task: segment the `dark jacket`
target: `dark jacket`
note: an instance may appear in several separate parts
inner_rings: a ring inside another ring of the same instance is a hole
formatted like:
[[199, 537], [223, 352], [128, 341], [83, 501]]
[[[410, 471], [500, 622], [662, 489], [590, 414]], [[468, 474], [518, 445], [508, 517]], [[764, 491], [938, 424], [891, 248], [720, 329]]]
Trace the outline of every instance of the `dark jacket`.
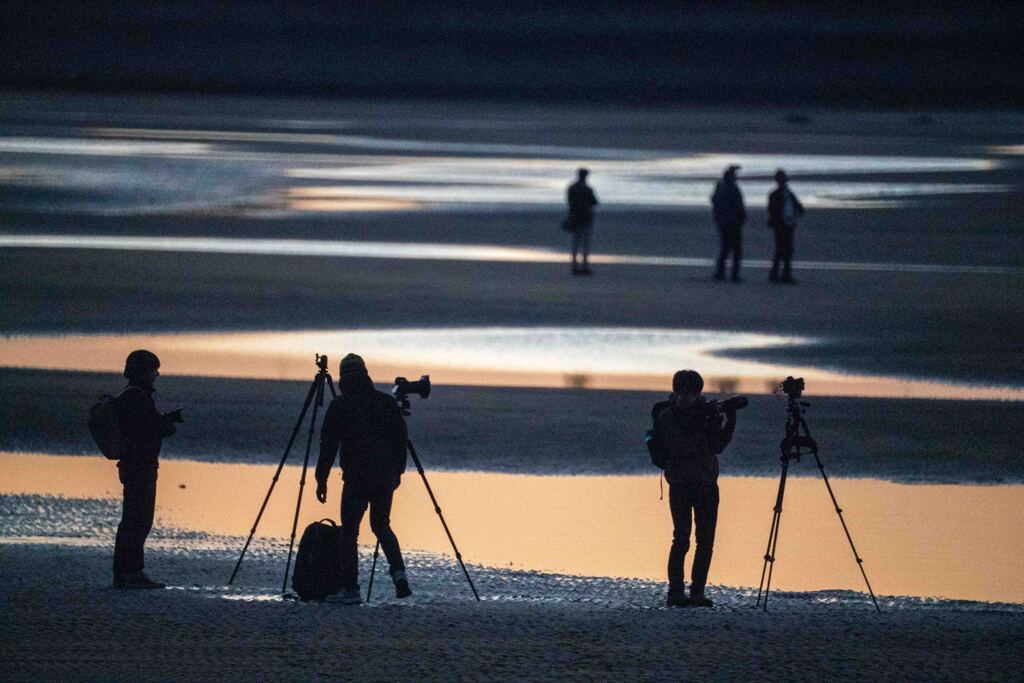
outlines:
[[744, 200], [738, 184], [734, 182], [730, 183], [720, 180], [716, 185], [714, 192], [711, 198], [714, 222], [719, 226], [735, 226], [742, 225], [746, 219]]
[[591, 227], [593, 220], [593, 207], [599, 204], [592, 189], [584, 181], [580, 180], [570, 185], [567, 191], [567, 199], [569, 207], [568, 222], [574, 229]]
[[176, 429], [173, 419], [169, 414], [165, 415], [158, 413], [152, 396], [155, 392], [155, 388], [130, 381], [118, 400], [118, 415], [119, 425], [130, 446], [127, 455], [118, 463], [118, 467], [131, 469], [157, 467], [163, 438], [172, 435]]
[[784, 190], [778, 187], [770, 193], [768, 199], [768, 223], [771, 228], [793, 227], [795, 226], [786, 226], [784, 218], [784, 201], [785, 193], [789, 195], [794, 203], [795, 217], [798, 218], [802, 216], [804, 212], [803, 206], [788, 187]]
[[660, 412], [655, 422], [655, 435], [666, 454], [665, 476], [670, 485], [694, 485], [702, 483], [716, 484], [719, 472], [718, 454], [722, 452], [732, 439], [735, 426], [735, 414], [728, 416], [723, 424], [721, 416], [712, 409], [710, 403], [701, 397], [690, 407], [683, 409], [674, 402]]
[[393, 490], [399, 485], [401, 474], [405, 471], [407, 456], [407, 431], [405, 421], [394, 398], [388, 394], [376, 390], [367, 378], [365, 389], [351, 393], [345, 392], [333, 399], [327, 410], [321, 430], [321, 445], [315, 476], [318, 483], [326, 483], [335, 462], [339, 457], [344, 481], [372, 490]]

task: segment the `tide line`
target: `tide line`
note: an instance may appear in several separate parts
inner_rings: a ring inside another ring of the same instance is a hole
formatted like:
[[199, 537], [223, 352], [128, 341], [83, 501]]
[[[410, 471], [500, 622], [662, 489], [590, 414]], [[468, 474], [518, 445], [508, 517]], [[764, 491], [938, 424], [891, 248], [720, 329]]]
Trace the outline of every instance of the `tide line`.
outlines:
[[[85, 249], [224, 254], [299, 256], [492, 262], [563, 263], [568, 258], [564, 251], [541, 247], [440, 243], [278, 239], [252, 239], [208, 237], [128, 236], [33, 234], [0, 235], [0, 248]], [[957, 275], [1024, 275], [1024, 267], [986, 265], [823, 261], [794, 261], [794, 267], [804, 270], [940, 274]], [[664, 267], [711, 267], [715, 262], [710, 258], [636, 255], [593, 254], [590, 260], [594, 264]], [[757, 269], [770, 269], [770, 261], [753, 259], [744, 262], [745, 266]]]

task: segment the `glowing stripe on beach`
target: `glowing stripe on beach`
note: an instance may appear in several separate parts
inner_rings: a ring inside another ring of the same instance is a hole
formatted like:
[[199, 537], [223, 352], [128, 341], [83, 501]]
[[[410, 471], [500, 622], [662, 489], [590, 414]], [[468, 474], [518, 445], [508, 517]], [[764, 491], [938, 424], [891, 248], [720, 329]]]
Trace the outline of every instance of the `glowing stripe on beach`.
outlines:
[[[487, 262], [564, 263], [567, 257], [563, 251], [539, 247], [521, 247], [493, 245], [437, 243], [305, 240], [283, 239], [252, 239], [204, 237], [65, 235], [0, 235], [0, 248], [53, 248], [223, 254], [429, 260]], [[943, 274], [1000, 275], [1024, 275], [1024, 267], [944, 264], [886, 263], [827, 261], [799, 261], [793, 265], [800, 270]], [[590, 259], [593, 264], [707, 268], [715, 263], [709, 258], [632, 255], [594, 254]], [[754, 260], [744, 261], [745, 266], [757, 269], [768, 269], [772, 265], [768, 260]]]

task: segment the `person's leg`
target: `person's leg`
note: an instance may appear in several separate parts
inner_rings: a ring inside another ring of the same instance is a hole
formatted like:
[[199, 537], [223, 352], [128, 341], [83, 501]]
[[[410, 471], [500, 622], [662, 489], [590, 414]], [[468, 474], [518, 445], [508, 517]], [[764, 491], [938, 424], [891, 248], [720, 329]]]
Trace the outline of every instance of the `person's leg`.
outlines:
[[135, 469], [119, 468], [119, 478], [123, 486], [122, 514], [115, 540], [113, 567], [115, 585], [119, 583], [124, 586], [125, 577], [142, 575], [144, 567], [144, 544], [152, 528], [155, 509], [157, 470], [155, 466], [151, 468]]
[[684, 568], [685, 556], [689, 549], [690, 543], [692, 502], [689, 498], [688, 491], [679, 485], [669, 485], [669, 498], [670, 508], [673, 524], [673, 537], [668, 559], [667, 569], [669, 588], [669, 604], [676, 600], [681, 604], [684, 594]]
[[696, 546], [691, 578], [691, 601], [696, 602], [703, 597], [713, 553], [719, 503], [719, 491], [716, 484], [698, 489], [694, 504], [694, 514], [696, 529]]
[[368, 504], [368, 497], [356, 487], [346, 483], [343, 487], [341, 499], [341, 530], [340, 557], [343, 590], [358, 590], [358, 551], [357, 544], [360, 525]]
[[581, 229], [577, 226], [572, 232], [572, 270], [574, 274], [579, 272], [578, 256], [581, 246]]
[[719, 253], [716, 264], [716, 269], [713, 277], [717, 280], [724, 280], [725, 264], [729, 250], [729, 238], [727, 228], [722, 225], [718, 226], [720, 241], [720, 246]]
[[742, 257], [742, 225], [733, 226], [731, 237], [732, 265], [732, 269], [731, 276], [732, 280], [737, 281], [740, 279], [740, 268]]
[[779, 278], [779, 267], [782, 256], [782, 250], [784, 245], [783, 228], [773, 227], [774, 243], [774, 250], [771, 269], [769, 275], [770, 282], [777, 282]]
[[784, 231], [784, 242], [782, 251], [782, 255], [784, 262], [784, 268], [782, 276], [783, 281], [792, 281], [792, 274], [791, 263], [794, 250], [794, 236], [795, 230], [788, 226]]
[[582, 271], [585, 273], [590, 273], [589, 262], [589, 254], [591, 246], [592, 229], [592, 225], [588, 225], [581, 230]]
[[402, 598], [411, 595], [406, 574], [405, 567], [398, 540], [390, 526], [390, 512], [392, 507], [394, 490], [374, 496], [370, 503], [370, 520], [371, 528], [379, 541], [389, 565], [389, 571], [396, 588], [396, 596]]

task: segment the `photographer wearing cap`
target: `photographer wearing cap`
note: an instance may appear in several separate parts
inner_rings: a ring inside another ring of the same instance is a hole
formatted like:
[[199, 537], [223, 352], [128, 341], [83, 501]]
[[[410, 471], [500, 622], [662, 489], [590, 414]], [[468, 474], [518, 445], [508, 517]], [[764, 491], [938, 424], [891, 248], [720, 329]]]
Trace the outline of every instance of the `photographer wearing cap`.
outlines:
[[119, 478], [123, 486], [122, 515], [116, 535], [113, 563], [113, 584], [116, 589], [147, 589], [164, 588], [164, 584], [150, 580], [144, 572], [144, 544], [153, 524], [155, 508], [158, 462], [163, 439], [175, 433], [175, 423], [182, 422], [181, 409], [161, 414], [157, 412], [153, 396], [156, 390], [154, 384], [159, 375], [160, 361], [156, 355], [146, 350], [135, 350], [128, 355], [123, 373], [129, 384], [118, 397], [118, 423], [128, 445], [126, 455], [118, 461]]
[[394, 492], [406, 467], [407, 429], [400, 408], [393, 397], [375, 389], [362, 357], [349, 353], [341, 362], [338, 384], [340, 395], [333, 399], [327, 410], [321, 432], [321, 447], [315, 475], [317, 482], [316, 497], [322, 503], [326, 503], [328, 478], [335, 462], [340, 456], [343, 484], [341, 499], [341, 558], [343, 581], [342, 604], [357, 604], [361, 602], [358, 579], [358, 556], [357, 543], [360, 524], [368, 506], [370, 510], [370, 525], [388, 561], [397, 597], [402, 598], [411, 595], [398, 540], [390, 526], [390, 514]]
[[[670, 401], [662, 403], [654, 422], [654, 437], [664, 455], [665, 477], [669, 484], [669, 500], [674, 529], [668, 564], [669, 591], [666, 604], [671, 607], [684, 606], [710, 607], [713, 603], [704, 593], [713, 550], [719, 500], [718, 480], [719, 469], [718, 456], [731, 441], [736, 423], [736, 409], [745, 404], [745, 399], [732, 399], [721, 403], [707, 400], [702, 395], [704, 380], [695, 370], [681, 370], [674, 374]], [[690, 595], [687, 599], [684, 588], [684, 560], [690, 546], [691, 521], [696, 523], [696, 548], [692, 570]]]

